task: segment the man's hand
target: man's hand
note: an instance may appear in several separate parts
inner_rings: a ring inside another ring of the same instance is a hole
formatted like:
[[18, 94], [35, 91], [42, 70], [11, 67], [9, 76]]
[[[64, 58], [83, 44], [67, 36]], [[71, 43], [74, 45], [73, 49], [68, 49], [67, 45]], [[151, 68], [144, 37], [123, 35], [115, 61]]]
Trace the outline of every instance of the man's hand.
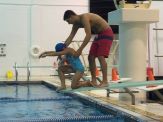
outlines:
[[48, 53], [44, 52], [40, 54], [39, 58], [43, 58], [47, 56], [46, 54]]
[[79, 57], [81, 54], [83, 52], [78, 49], [74, 54], [75, 57]]

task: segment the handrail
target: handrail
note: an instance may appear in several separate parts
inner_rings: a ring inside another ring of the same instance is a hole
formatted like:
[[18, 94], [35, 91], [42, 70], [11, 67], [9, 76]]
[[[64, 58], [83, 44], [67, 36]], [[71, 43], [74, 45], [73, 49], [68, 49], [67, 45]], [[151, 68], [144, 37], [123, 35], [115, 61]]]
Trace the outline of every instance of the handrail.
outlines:
[[27, 81], [31, 80], [30, 79], [31, 74], [31, 70], [29, 69], [34, 68], [53, 68], [53, 66], [30, 66], [28, 61], [26, 66], [18, 66], [16, 62], [15, 63], [13, 67], [15, 70], [15, 78], [17, 82], [18, 80], [18, 68], [26, 68], [27, 70]]
[[18, 80], [18, 72], [17, 67], [17, 63], [15, 61], [15, 67], [14, 65], [15, 72], [15, 76], [17, 82]]
[[29, 61], [27, 64], [27, 81], [31, 80], [30, 79], [30, 72]]
[[155, 57], [163, 57], [163, 55], [155, 55]]
[[163, 30], [163, 28], [153, 28], [153, 30]]

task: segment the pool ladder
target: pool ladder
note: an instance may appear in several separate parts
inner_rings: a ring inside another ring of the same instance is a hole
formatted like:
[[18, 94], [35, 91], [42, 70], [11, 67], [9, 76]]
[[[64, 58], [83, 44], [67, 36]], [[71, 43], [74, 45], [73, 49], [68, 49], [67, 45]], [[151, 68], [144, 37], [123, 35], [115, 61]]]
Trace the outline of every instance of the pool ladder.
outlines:
[[31, 73], [30, 74], [30, 69], [29, 62], [27, 62], [27, 66], [25, 67], [17, 66], [17, 65], [16, 61], [14, 66], [15, 72], [15, 80], [18, 81], [18, 68], [27, 68], [27, 81], [31, 80], [30, 79]]
[[17, 82], [18, 80], [18, 74], [19, 76], [18, 72], [18, 68], [26, 68], [27, 72], [27, 81], [30, 81], [31, 75], [31, 68], [55, 68], [52, 66], [31, 66], [29, 62], [28, 61], [26, 66], [18, 66], [16, 62], [15, 62], [14, 66], [15, 72], [15, 77]]
[[30, 70], [29, 61], [27, 64], [27, 81], [31, 80], [30, 79], [30, 73], [31, 75]]
[[15, 72], [15, 77], [16, 79], [14, 80], [18, 81], [18, 72], [17, 68], [17, 64], [16, 61], [14, 66]]

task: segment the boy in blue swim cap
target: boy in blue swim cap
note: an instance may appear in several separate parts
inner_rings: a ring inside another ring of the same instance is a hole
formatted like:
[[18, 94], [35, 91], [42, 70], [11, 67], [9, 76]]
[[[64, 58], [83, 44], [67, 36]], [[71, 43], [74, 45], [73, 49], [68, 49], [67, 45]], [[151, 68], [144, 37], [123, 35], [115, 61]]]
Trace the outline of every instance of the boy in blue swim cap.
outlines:
[[[62, 43], [57, 43], [55, 47], [55, 51], [47, 51], [40, 54], [39, 58], [43, 58], [47, 56], [59, 56], [59, 60], [60, 58], [61, 60], [58, 67], [58, 74], [61, 81], [61, 86], [56, 90], [62, 90], [66, 89], [65, 80], [65, 75], [63, 74], [70, 73], [74, 72], [75, 73], [73, 77], [72, 78], [71, 88], [74, 89], [84, 86], [89, 86], [91, 85], [89, 81], [85, 81], [85, 82], [79, 80], [83, 77], [84, 73], [84, 67], [80, 59], [78, 58], [80, 57], [75, 57], [73, 56], [75, 52], [76, 51], [72, 48], [68, 47], [66, 47], [66, 45]], [[68, 65], [64, 65], [63, 61], [64, 63], [65, 61], [69, 64]], [[64, 54], [64, 57], [61, 58], [61, 56], [63, 56]]]

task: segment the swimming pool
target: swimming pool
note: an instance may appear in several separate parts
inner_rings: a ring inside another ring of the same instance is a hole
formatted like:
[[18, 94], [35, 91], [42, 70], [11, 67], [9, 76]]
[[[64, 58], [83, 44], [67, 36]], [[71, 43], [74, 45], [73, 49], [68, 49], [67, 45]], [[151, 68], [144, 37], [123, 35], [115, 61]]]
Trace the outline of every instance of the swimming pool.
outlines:
[[144, 121], [140, 119], [133, 116], [124, 114], [108, 106], [105, 106], [96, 102], [91, 99], [80, 96], [74, 94], [64, 93], [57, 93], [55, 90], [55, 86], [53, 86], [44, 82], [30, 82], [30, 84], [27, 83], [29, 82], [24, 83], [20, 82], [7, 82], [9, 83], [4, 82], [0, 84], [0, 121], [29, 121], [33, 122], [37, 121], [37, 122], [41, 121], [68, 122], [77, 122], [75, 121], [82, 122], [127, 122], [125, 121], [132, 122]]

